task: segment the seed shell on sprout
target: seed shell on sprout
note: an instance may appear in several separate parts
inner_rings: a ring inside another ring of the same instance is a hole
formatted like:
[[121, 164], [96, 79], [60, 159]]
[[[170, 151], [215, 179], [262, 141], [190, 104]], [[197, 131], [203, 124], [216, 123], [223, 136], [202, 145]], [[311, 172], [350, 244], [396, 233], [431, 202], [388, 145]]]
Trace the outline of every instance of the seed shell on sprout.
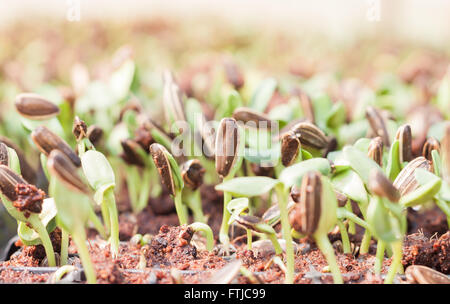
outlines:
[[89, 193], [89, 190], [86, 184], [82, 181], [81, 177], [77, 173], [77, 168], [73, 163], [67, 156], [67, 155], [58, 150], [53, 150], [50, 154], [47, 160], [47, 166], [52, 175], [56, 176], [62, 183], [71, 189], [83, 193]]
[[372, 132], [377, 136], [381, 137], [385, 146], [388, 147], [390, 146], [390, 142], [389, 135], [386, 128], [385, 120], [379, 111], [375, 108], [371, 106], [368, 106], [366, 110], [366, 117], [371, 127]]
[[76, 116], [73, 123], [72, 132], [74, 135], [77, 141], [79, 141], [86, 137], [87, 135], [87, 127], [86, 123], [77, 116]]
[[59, 114], [60, 110], [58, 106], [39, 95], [31, 93], [22, 93], [17, 96], [15, 101], [15, 105], [17, 110], [19, 114], [26, 118], [36, 120], [46, 120], [56, 116]]
[[157, 143], [153, 143], [150, 147], [150, 153], [152, 157], [159, 174], [161, 178], [162, 182], [169, 192], [170, 195], [175, 196], [176, 192], [175, 189], [175, 185], [169, 160], [168, 159], [166, 153], [168, 153], [166, 149], [161, 145]]
[[4, 165], [0, 165], [0, 190], [3, 194], [5, 196], [11, 201], [13, 202], [13, 201], [17, 200], [16, 186], [20, 184], [28, 184], [22, 177], [13, 171], [8, 167]]
[[133, 140], [129, 139], [123, 139], [122, 141], [121, 139], [121, 144], [123, 151], [121, 155], [122, 159], [129, 164], [136, 165], [140, 167], [144, 167], [145, 163], [141, 156], [137, 151], [137, 149], [141, 149], [141, 147], [138, 143]]
[[201, 164], [199, 160], [195, 159], [192, 159], [182, 164], [180, 168], [182, 178], [185, 184], [194, 190], [198, 189], [203, 183], [203, 177], [206, 171]]
[[299, 139], [302, 145], [316, 149], [320, 150], [327, 147], [329, 143], [329, 140], [323, 131], [313, 124], [308, 122], [300, 122], [292, 127], [291, 131], [295, 133]]
[[215, 147], [215, 157], [216, 171], [220, 176], [225, 177], [229, 175], [238, 158], [239, 132], [237, 123], [235, 119], [231, 118], [223, 118], [221, 121], [217, 131]]
[[47, 156], [51, 153], [52, 150], [59, 150], [65, 154], [73, 163], [77, 167], [81, 167], [81, 161], [78, 156], [64, 140], [44, 126], [40, 126], [35, 129], [31, 132], [31, 137], [33, 141], [41, 152]]
[[397, 189], [392, 183], [381, 171], [377, 169], [373, 169], [370, 173], [369, 182], [369, 190], [374, 194], [378, 196], [387, 198], [392, 202], [397, 202], [400, 198], [400, 193]]
[[288, 132], [282, 135], [281, 140], [281, 158], [283, 166], [287, 167], [293, 164], [297, 158], [301, 147], [301, 144], [299, 139], [295, 133], [291, 131]]
[[320, 220], [321, 212], [322, 183], [320, 174], [311, 170], [303, 177], [300, 189], [300, 196], [299, 201], [289, 215], [290, 223], [295, 230], [303, 234], [308, 235], [314, 234], [318, 226]]
[[410, 125], [406, 124], [399, 128], [396, 134], [396, 139], [399, 140], [399, 147], [400, 161], [401, 163], [405, 162], [409, 162], [413, 158], [412, 153], [412, 136], [411, 129]]
[[8, 148], [4, 143], [0, 142], [0, 164], [3, 165], [8, 166], [9, 164], [9, 155]]
[[368, 149], [368, 157], [372, 159], [381, 167], [382, 167], [383, 152], [383, 147], [384, 147], [382, 138], [378, 136], [378, 137], [373, 138], [370, 142]]
[[90, 142], [94, 145], [96, 145], [101, 139], [103, 135], [103, 129], [98, 126], [94, 125], [92, 125], [88, 127], [86, 135]]
[[262, 127], [269, 128], [269, 129], [273, 126], [274, 122], [264, 114], [256, 111], [252, 109], [245, 107], [240, 107], [235, 109], [232, 116], [236, 121], [241, 122], [245, 124], [249, 122], [251, 122], [255, 123], [255, 127], [258, 128]]
[[435, 150], [439, 153], [440, 153], [440, 144], [438, 140], [433, 137], [428, 137], [423, 147], [422, 152], [422, 156], [426, 158], [427, 160], [432, 161], [432, 151]]
[[315, 123], [314, 107], [311, 99], [305, 92], [299, 89], [296, 89], [293, 93], [299, 97], [301, 107], [308, 121], [313, 124]]
[[420, 186], [418, 182], [415, 178], [415, 170], [418, 168], [422, 168], [426, 170], [431, 171], [432, 169], [431, 162], [422, 156], [419, 156], [408, 163], [399, 173], [393, 183], [393, 185], [399, 190], [401, 197], [415, 190]]

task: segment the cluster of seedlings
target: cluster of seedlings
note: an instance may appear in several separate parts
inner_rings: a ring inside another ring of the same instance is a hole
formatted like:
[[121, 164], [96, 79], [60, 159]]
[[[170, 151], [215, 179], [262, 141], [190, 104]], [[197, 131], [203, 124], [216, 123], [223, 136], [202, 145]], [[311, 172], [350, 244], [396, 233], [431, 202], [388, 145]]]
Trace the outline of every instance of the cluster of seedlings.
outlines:
[[[88, 228], [96, 230], [97, 237], [106, 241], [112, 258], [120, 256], [118, 196], [125, 194], [134, 214], [145, 212], [149, 201], [170, 195], [184, 235], [180, 239], [187, 243], [194, 239], [199, 246], [191, 252], [204, 250], [221, 257], [236, 257], [238, 238], [244, 240], [246, 250], [251, 251], [264, 245], [272, 254], [267, 266], [276, 265], [282, 270], [286, 284], [296, 282], [296, 260], [303, 256], [297, 245], [306, 239], [317, 246], [325, 258], [334, 283], [344, 283], [335, 249], [329, 237], [330, 232], [337, 232], [343, 254], [351, 256], [368, 257], [372, 244], [377, 243], [372, 273], [382, 275], [385, 283], [397, 282], [400, 275], [405, 274], [408, 281], [415, 283], [450, 283], [446, 275], [424, 266], [403, 267], [403, 245], [408, 229], [407, 213], [409, 208], [422, 209], [438, 206], [450, 223], [450, 97], [450, 74], [445, 77], [437, 97], [422, 105], [424, 111], [414, 114], [426, 116], [437, 111], [439, 118], [418, 127], [410, 125], [401, 110], [389, 111], [374, 100], [356, 99], [331, 100], [328, 95], [293, 86], [288, 99], [281, 98], [282, 84], [271, 77], [264, 79], [248, 94], [244, 74], [236, 64], [227, 60], [220, 75], [202, 98], [181, 86], [170, 71], [163, 72], [160, 104], [163, 108], [164, 120], [148, 110], [139, 87], [139, 79], [135, 63], [126, 56], [109, 78], [92, 82], [66, 96], [62, 102], [56, 103], [44, 94], [24, 93], [17, 96], [15, 106], [27, 135], [22, 141], [34, 145], [39, 152], [40, 168], [35, 173], [13, 138], [2, 137], [0, 145], [0, 182], [1, 200], [6, 210], [18, 223], [18, 235], [23, 246], [44, 246], [48, 267], [59, 267], [53, 277], [55, 282], [74, 269], [68, 254], [71, 241], [75, 245], [87, 282], [96, 284], [98, 277], [90, 255]], [[211, 215], [204, 213], [200, 187], [210, 185], [209, 191], [223, 193], [222, 219], [219, 231], [215, 232], [207, 223]], [[251, 282], [260, 282], [257, 276], [240, 262], [231, 262], [208, 282], [230, 282], [239, 272]], [[141, 245], [139, 268], [146, 270], [152, 236], [137, 234], [129, 242]], [[175, 270], [172, 274], [175, 282], [183, 281]], [[388, 258], [390, 263], [387, 273], [382, 266]], [[50, 236], [56, 233], [60, 236], [56, 244]], [[358, 230], [363, 240], [355, 240]], [[415, 86], [406, 82], [403, 86]]]

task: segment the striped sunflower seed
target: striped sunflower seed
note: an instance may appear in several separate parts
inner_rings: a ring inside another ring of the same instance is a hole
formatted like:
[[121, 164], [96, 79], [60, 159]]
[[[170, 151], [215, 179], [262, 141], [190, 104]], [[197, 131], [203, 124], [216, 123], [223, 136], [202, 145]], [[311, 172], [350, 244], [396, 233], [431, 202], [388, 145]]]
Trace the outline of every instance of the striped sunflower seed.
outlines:
[[232, 116], [237, 121], [239, 121], [245, 124], [251, 122], [255, 123], [255, 127], [258, 128], [270, 128], [273, 126], [274, 122], [265, 115], [249, 108], [244, 107], [240, 107], [236, 109], [235, 109]]
[[0, 190], [4, 196], [5, 196], [12, 202], [17, 200], [18, 196], [16, 190], [16, 186], [20, 184], [28, 184], [22, 177], [13, 171], [8, 167], [4, 165], [0, 165]]
[[206, 171], [201, 164], [199, 160], [195, 159], [192, 159], [182, 164], [180, 168], [181, 170], [181, 175], [184, 182], [187, 186], [194, 190], [198, 189], [203, 183], [203, 177]]
[[410, 125], [406, 124], [405, 124], [398, 129], [396, 135], [396, 139], [399, 140], [399, 146], [400, 162], [402, 163], [411, 161], [413, 157], [412, 154], [412, 136], [411, 129]]
[[9, 164], [9, 155], [7, 146], [4, 143], [0, 142], [0, 164], [3, 165], [8, 166]]
[[89, 193], [89, 189], [77, 173], [77, 169], [74, 165], [72, 161], [64, 153], [59, 150], [53, 150], [50, 154], [47, 161], [47, 166], [52, 175], [56, 176], [59, 180], [72, 190], [77, 191], [83, 193]]
[[229, 175], [238, 158], [238, 148], [240, 139], [239, 134], [238, 125], [235, 119], [231, 118], [223, 118], [220, 123], [217, 132], [216, 136], [215, 151], [215, 157], [216, 171], [220, 176], [225, 177]]
[[446, 124], [444, 136], [442, 139], [441, 144], [442, 166], [442, 171], [443, 177], [446, 182], [450, 184], [450, 122]]
[[313, 124], [308, 122], [300, 122], [294, 126], [291, 130], [296, 134], [300, 141], [302, 145], [316, 149], [320, 150], [327, 147], [329, 142], [328, 138], [323, 131]]
[[405, 166], [400, 172], [394, 181], [393, 184], [399, 191], [402, 197], [403, 196], [413, 191], [419, 187], [419, 184], [415, 178], [415, 170], [418, 168], [422, 168], [430, 171], [432, 170], [431, 163], [424, 157], [421, 156], [414, 159]]
[[428, 137], [423, 147], [422, 152], [422, 156], [424, 157], [428, 160], [432, 162], [432, 151], [435, 150], [439, 153], [440, 153], [440, 144], [438, 140], [433, 137]]
[[153, 143], [150, 147], [150, 153], [152, 157], [159, 174], [164, 185], [168, 190], [170, 195], [175, 196], [176, 193], [175, 188], [175, 183], [169, 161], [166, 154], [167, 152], [166, 148], [161, 145], [157, 143]]
[[19, 94], [16, 98], [15, 103], [16, 108], [19, 114], [26, 118], [36, 120], [45, 120], [49, 119], [58, 115], [60, 111], [59, 107], [54, 104], [43, 97], [36, 94], [30, 93]]
[[406, 269], [405, 274], [406, 278], [409, 283], [416, 284], [450, 284], [450, 278], [444, 274], [428, 267], [421, 265], [411, 265]]
[[138, 149], [142, 149], [142, 147], [136, 141], [129, 139], [122, 139], [121, 144], [123, 151], [120, 156], [123, 160], [129, 164], [134, 165], [141, 167], [145, 167], [145, 163], [141, 156], [138, 152]]
[[380, 111], [375, 108], [371, 106], [369, 106], [366, 110], [366, 117], [371, 127], [372, 132], [377, 136], [381, 137], [385, 146], [388, 147], [390, 146], [390, 142], [389, 135], [386, 128], [385, 121], [380, 112]]
[[370, 191], [374, 194], [378, 196], [387, 198], [392, 202], [397, 202], [400, 198], [400, 193], [397, 189], [385, 175], [381, 171], [377, 169], [373, 169], [370, 173], [369, 184], [368, 186]]
[[282, 164], [286, 167], [292, 165], [295, 161], [299, 153], [301, 146], [300, 140], [299, 139], [295, 133], [291, 131], [288, 132], [282, 135], [281, 142], [281, 156]]
[[318, 226], [321, 214], [321, 198], [322, 184], [320, 174], [311, 170], [304, 176], [301, 184], [299, 201], [289, 215], [290, 225], [297, 231], [306, 235], [312, 235], [316, 230]]
[[371, 140], [371, 141], [368, 148], [368, 157], [369, 157], [375, 161], [381, 168], [382, 166], [383, 152], [383, 141], [381, 137], [376, 137]]
[[81, 161], [77, 154], [76, 154], [64, 140], [44, 126], [40, 126], [31, 132], [31, 137], [33, 141], [41, 152], [47, 156], [52, 152], [50, 151], [57, 149], [66, 154], [76, 167], [81, 167]]

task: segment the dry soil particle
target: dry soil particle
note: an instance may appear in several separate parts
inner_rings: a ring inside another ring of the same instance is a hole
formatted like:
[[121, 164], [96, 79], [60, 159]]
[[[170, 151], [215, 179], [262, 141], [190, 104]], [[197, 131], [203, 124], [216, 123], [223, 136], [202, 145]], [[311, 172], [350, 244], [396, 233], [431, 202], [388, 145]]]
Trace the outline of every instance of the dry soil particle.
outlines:
[[438, 239], [428, 239], [422, 234], [416, 233], [406, 237], [404, 245], [404, 254], [402, 262], [405, 267], [412, 265], [424, 265], [432, 268], [445, 274], [450, 274], [450, 232], [447, 232]]
[[447, 232], [449, 229], [446, 216], [436, 205], [432, 209], [421, 209], [417, 211], [411, 208], [408, 208], [407, 219], [408, 217], [408, 234], [414, 233], [421, 232], [427, 237], [432, 237], [436, 232], [439, 236]]
[[29, 213], [40, 213], [42, 210], [42, 204], [45, 197], [45, 193], [41, 190], [36, 187], [36, 186], [28, 184], [17, 184], [15, 189], [17, 196], [17, 200], [13, 202], [14, 207], [18, 209], [19, 211], [24, 212], [26, 217], [29, 216]]

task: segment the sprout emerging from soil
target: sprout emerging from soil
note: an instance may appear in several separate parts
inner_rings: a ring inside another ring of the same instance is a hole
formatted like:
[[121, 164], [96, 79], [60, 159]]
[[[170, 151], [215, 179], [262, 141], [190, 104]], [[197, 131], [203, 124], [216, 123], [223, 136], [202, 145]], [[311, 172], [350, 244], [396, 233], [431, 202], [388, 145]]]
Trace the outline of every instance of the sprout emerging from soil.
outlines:
[[177, 163], [171, 154], [161, 145], [156, 143], [155, 143], [150, 146], [150, 152], [156, 167], [163, 183], [169, 192], [169, 194], [173, 197], [180, 224], [181, 225], [187, 224], [188, 220], [186, 206], [182, 202], [182, 191], [184, 187], [184, 183]]

